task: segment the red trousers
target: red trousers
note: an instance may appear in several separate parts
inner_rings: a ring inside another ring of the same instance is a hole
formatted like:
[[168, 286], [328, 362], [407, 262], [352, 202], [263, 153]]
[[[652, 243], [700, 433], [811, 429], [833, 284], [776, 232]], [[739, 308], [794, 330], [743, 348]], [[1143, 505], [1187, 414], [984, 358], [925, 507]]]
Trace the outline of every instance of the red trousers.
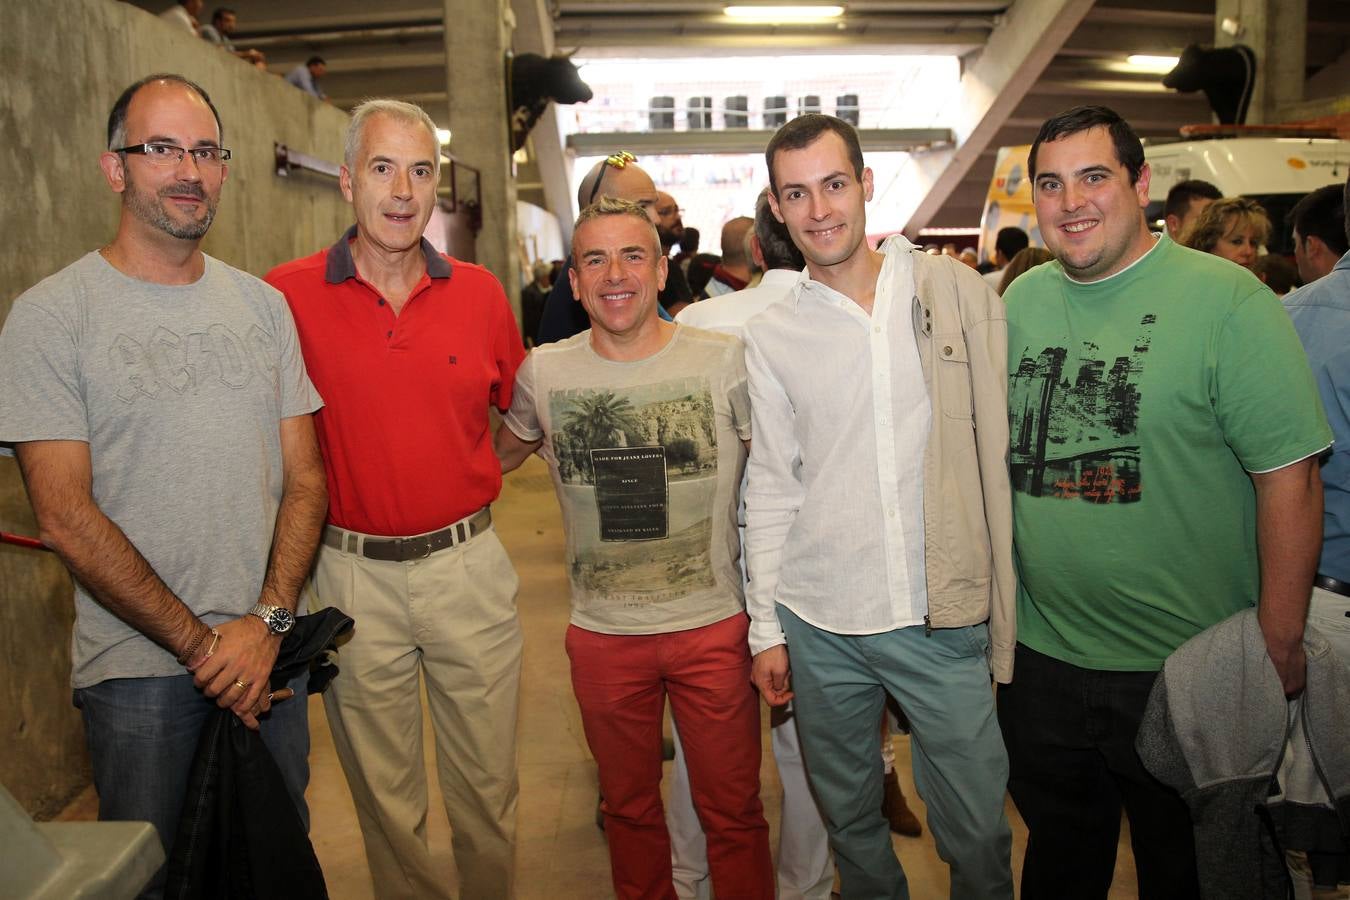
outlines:
[[674, 900], [670, 844], [660, 794], [662, 767], [662, 713], [668, 694], [685, 753], [694, 805], [706, 834], [709, 867], [716, 897], [728, 900], [774, 900], [774, 882], [767, 827], [759, 797], [761, 750], [758, 698], [750, 682], [750, 660], [747, 643], [748, 617], [739, 613], [720, 622], [687, 631], [648, 635], [608, 635], [569, 626], [566, 639], [573, 684], [589, 746], [598, 766], [615, 893], [619, 900]]

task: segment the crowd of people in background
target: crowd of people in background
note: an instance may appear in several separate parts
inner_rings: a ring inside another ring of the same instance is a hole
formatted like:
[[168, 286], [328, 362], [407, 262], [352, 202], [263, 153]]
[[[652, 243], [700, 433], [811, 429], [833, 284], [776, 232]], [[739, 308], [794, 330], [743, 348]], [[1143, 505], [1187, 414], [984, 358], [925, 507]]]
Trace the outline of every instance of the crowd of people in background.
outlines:
[[[262, 51], [255, 48], [239, 49], [233, 44], [233, 37], [238, 24], [238, 15], [235, 9], [219, 6], [213, 11], [209, 22], [203, 23], [200, 18], [205, 6], [205, 0], [177, 0], [160, 14], [160, 18], [177, 26], [237, 57], [251, 63], [261, 71], [267, 71], [266, 57]], [[283, 77], [286, 82], [322, 101], [329, 100], [319, 83], [327, 71], [324, 57], [314, 55], [287, 72]]]
[[[677, 202], [624, 150], [599, 160], [582, 178], [568, 259], [531, 262], [518, 321], [493, 273], [439, 253], [425, 238], [442, 163], [434, 121], [414, 104], [370, 99], [353, 110], [339, 183], [355, 222], [329, 244], [256, 278], [201, 253], [231, 159], [219, 114], [201, 85], [164, 73], [131, 84], [113, 104], [101, 168], [122, 209], [114, 239], [19, 297], [0, 334], [0, 440], [14, 445], [43, 537], [76, 577], [75, 691], [89, 734], [102, 817], [149, 820], [172, 847], [205, 712], [225, 709], [277, 759], [281, 827], [305, 836], [308, 733], [303, 679], [276, 680], [304, 602], [356, 620], [323, 703], [381, 897], [512, 897], [517, 813], [516, 724], [522, 657], [516, 576], [491, 523], [504, 476], [537, 454], [548, 468], [562, 514], [572, 615], [565, 640], [618, 898], [829, 898], [837, 876], [843, 900], [907, 896], [891, 835], [931, 832], [957, 898], [1014, 897], [1009, 793], [1028, 830], [1022, 898], [1103, 897], [1112, 882], [1122, 814], [1129, 820], [1141, 897], [1241, 896], [1252, 885], [1350, 881], [1350, 855], [1325, 828], [1350, 805], [1350, 420], [1349, 181], [1313, 192], [1290, 211], [1294, 267], [1262, 263], [1273, 224], [1259, 203], [1193, 180], [1172, 188], [1159, 234], [1145, 218], [1151, 174], [1131, 125], [1104, 106], [1075, 107], [1043, 122], [1027, 161], [1043, 249], [1019, 228], [1001, 228], [989, 253], [866, 234], [874, 184], [853, 125], [810, 113], [779, 127], [764, 150], [768, 177], [754, 207], [722, 224], [719, 255], [702, 254]], [[458, 892], [427, 849], [423, 706], [433, 722], [440, 786], [453, 833]], [[776, 872], [760, 794], [761, 698], [785, 794]], [[164, 15], [255, 65], [263, 55], [232, 46], [233, 10], [199, 27], [200, 0], [183, 0]], [[928, 810], [921, 824], [898, 786], [889, 733], [909, 731], [915, 784]], [[674, 721], [675, 788], [661, 801], [662, 723], [667, 701]], [[286, 78], [322, 99], [317, 56]], [[1255, 782], [1221, 748], [1239, 744], [1261, 755]], [[193, 490], [169, 503], [159, 488], [175, 476]], [[1260, 735], [1234, 722], [1279, 723]]]

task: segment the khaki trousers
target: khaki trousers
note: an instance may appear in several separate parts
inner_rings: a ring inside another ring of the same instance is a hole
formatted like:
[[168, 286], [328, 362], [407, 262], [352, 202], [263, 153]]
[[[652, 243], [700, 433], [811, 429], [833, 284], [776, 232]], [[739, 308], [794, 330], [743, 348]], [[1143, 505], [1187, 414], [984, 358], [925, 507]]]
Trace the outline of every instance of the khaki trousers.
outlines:
[[423, 676], [435, 735], [437, 768], [459, 876], [458, 896], [464, 900], [498, 900], [512, 897], [517, 796], [516, 735], [522, 639], [515, 601], [519, 581], [493, 528], [465, 542], [415, 561], [381, 562], [321, 545], [316, 562], [313, 609], [335, 606], [356, 620], [352, 639], [339, 649], [340, 673], [323, 698], [336, 749], [354, 800], [377, 898], [451, 898], [448, 873], [434, 869], [425, 839], [428, 796], [423, 750], [419, 673]]

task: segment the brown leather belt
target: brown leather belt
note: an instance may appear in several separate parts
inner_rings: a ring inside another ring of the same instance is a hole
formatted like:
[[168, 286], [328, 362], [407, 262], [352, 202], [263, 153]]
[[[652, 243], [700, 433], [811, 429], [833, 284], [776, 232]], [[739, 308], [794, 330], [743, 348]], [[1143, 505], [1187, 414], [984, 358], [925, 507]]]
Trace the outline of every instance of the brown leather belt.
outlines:
[[436, 532], [410, 537], [397, 537], [391, 538], [370, 536], [329, 525], [324, 528], [323, 543], [327, 546], [375, 560], [400, 562], [425, 558], [438, 551], [458, 545], [483, 532], [491, 525], [491, 510], [487, 507]]
[[1314, 586], [1339, 595], [1350, 597], [1350, 583], [1344, 582], [1326, 575], [1318, 574], [1314, 580]]

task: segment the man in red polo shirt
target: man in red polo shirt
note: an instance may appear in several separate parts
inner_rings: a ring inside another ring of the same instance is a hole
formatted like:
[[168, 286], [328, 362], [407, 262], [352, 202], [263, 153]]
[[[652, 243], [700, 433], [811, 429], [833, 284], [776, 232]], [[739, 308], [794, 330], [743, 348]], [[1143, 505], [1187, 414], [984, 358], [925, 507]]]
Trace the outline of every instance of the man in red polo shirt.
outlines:
[[484, 268], [442, 256], [421, 236], [436, 199], [440, 152], [432, 120], [416, 105], [376, 99], [356, 107], [348, 133], [340, 186], [356, 212], [356, 224], [329, 249], [278, 267], [266, 277], [289, 301], [310, 375], [327, 404], [317, 425], [330, 491], [329, 516], [313, 579], [319, 605], [340, 607], [357, 621], [353, 639], [340, 650], [343, 678], [324, 695], [330, 727], [356, 806], [374, 883], [379, 897], [450, 898], [449, 874], [434, 866], [426, 844], [427, 785], [423, 760], [419, 672], [424, 678], [436, 739], [439, 779], [453, 834], [460, 898], [510, 898], [517, 800], [516, 719], [522, 639], [514, 601], [519, 581], [491, 525], [489, 505], [500, 493], [501, 475], [489, 428], [489, 405], [506, 412], [523, 352], [517, 326], [499, 282]]

